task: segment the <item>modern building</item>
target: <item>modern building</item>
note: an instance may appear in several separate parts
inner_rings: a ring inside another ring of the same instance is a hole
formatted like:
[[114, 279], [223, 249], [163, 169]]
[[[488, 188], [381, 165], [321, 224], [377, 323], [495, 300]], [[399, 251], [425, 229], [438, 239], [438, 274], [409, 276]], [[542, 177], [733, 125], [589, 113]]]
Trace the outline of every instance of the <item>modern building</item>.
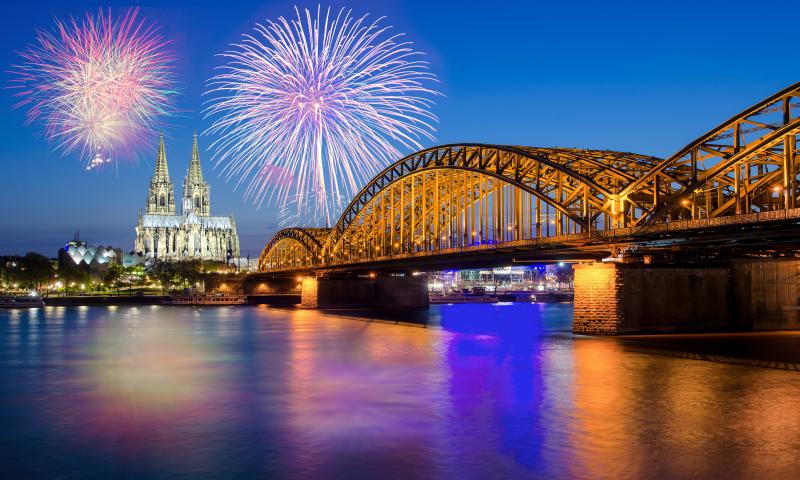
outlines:
[[69, 266], [86, 266], [90, 269], [95, 269], [112, 264], [118, 264], [125, 267], [139, 265], [143, 264], [143, 257], [134, 253], [132, 254], [126, 254], [119, 248], [115, 248], [111, 246], [94, 246], [90, 245], [85, 241], [80, 239], [79, 232], [76, 233], [73, 239], [65, 243], [64, 248], [59, 250], [58, 257], [58, 263], [60, 270]]
[[135, 251], [149, 258], [172, 260], [195, 259], [226, 261], [239, 257], [239, 243], [234, 216], [211, 216], [210, 188], [203, 177], [200, 161], [197, 134], [194, 135], [192, 154], [187, 174], [184, 181], [181, 213], [177, 213], [173, 184], [169, 175], [163, 133], [160, 137], [155, 171], [150, 183], [145, 212], [140, 212], [136, 228]]

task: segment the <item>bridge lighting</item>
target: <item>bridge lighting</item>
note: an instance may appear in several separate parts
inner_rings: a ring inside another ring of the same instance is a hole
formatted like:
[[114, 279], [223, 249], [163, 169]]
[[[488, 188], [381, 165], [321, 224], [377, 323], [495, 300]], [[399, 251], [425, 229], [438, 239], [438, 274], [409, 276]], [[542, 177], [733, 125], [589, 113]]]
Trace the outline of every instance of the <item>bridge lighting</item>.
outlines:
[[296, 278], [297, 282], [301, 282], [302, 280], [302, 276], [297, 276]]
[[370, 272], [369, 274], [369, 278], [375, 278], [376, 276], [377, 275], [373, 272]]
[[398, 248], [399, 246], [399, 244], [398, 243], [394, 243], [394, 248]]
[[476, 232], [474, 231], [471, 232], [472, 236], [476, 236]]
[[775, 185], [772, 190], [775, 192], [779, 192], [783, 190], [782, 186], [778, 185]]
[[689, 201], [688, 199], [685, 199], [681, 200], [681, 205], [686, 206], [688, 206], [690, 202]]

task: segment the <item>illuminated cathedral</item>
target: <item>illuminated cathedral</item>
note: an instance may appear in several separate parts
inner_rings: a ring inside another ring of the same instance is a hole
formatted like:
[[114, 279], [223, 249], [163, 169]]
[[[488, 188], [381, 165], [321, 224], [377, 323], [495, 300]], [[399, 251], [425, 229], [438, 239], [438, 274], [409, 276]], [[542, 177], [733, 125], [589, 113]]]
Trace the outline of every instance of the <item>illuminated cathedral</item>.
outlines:
[[198, 259], [220, 261], [228, 261], [239, 257], [239, 241], [233, 216], [211, 216], [210, 188], [203, 178], [200, 162], [197, 134], [194, 135], [191, 159], [183, 187], [183, 196], [180, 215], [176, 211], [176, 202], [173, 185], [169, 175], [163, 133], [160, 137], [155, 171], [150, 183], [145, 211], [140, 213], [136, 228], [135, 251], [149, 258], [169, 260]]

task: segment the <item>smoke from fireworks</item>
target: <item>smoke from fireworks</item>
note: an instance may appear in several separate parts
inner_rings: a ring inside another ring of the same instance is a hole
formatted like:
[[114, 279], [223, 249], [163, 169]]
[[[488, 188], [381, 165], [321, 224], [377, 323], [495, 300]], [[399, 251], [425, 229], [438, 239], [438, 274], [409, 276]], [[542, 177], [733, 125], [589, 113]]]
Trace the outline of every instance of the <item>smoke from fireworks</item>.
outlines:
[[36, 42], [20, 53], [23, 61], [13, 67], [12, 87], [18, 90], [16, 94], [22, 100], [15, 106], [27, 108], [27, 123], [43, 123], [45, 135], [55, 150], [65, 155], [78, 150], [90, 169], [108, 162], [111, 155], [138, 145], [159, 126], [160, 117], [172, 113], [175, 88], [172, 54], [166, 49], [167, 42], [158, 34], [155, 26], [136, 20], [138, 9], [132, 9], [116, 20], [101, 10], [95, 16], [88, 14], [81, 22], [74, 18], [66, 22], [56, 19], [53, 31], [37, 31]]
[[[205, 113], [216, 119], [207, 132], [221, 136], [212, 146], [217, 161], [226, 176], [248, 184], [245, 194], [260, 203], [266, 198], [278, 200], [279, 208], [294, 203], [298, 209], [308, 207], [308, 199], [314, 199], [313, 212], [297, 212], [313, 222], [330, 224], [340, 209], [337, 199], [350, 198], [371, 177], [390, 162], [401, 157], [401, 150], [419, 149], [419, 140], [431, 138], [436, 117], [430, 111], [436, 93], [427, 86], [435, 80], [421, 54], [380, 24], [381, 19], [355, 18], [343, 9], [337, 15], [318, 7], [315, 16], [307, 8], [303, 13], [295, 7], [296, 17], [290, 20], [283, 18], [256, 26], [255, 32], [223, 55], [229, 61], [209, 83], [210, 101]], [[292, 203], [292, 198], [307, 199]]]

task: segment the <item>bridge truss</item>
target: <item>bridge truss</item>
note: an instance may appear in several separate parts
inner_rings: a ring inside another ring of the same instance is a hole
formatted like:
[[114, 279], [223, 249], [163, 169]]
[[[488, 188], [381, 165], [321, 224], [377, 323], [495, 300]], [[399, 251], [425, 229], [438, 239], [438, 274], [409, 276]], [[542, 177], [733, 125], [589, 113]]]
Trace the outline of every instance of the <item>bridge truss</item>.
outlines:
[[473, 144], [456, 144], [433, 147], [405, 157], [380, 172], [355, 196], [333, 228], [290, 228], [279, 231], [264, 248], [258, 265], [262, 271], [292, 270], [376, 260], [417, 253], [432, 254], [477, 246], [497, 246], [536, 239], [633, 227], [641, 230], [658, 224], [794, 208], [797, 204], [797, 144], [800, 126], [800, 82], [781, 91], [724, 122], [667, 159], [616, 151]]

